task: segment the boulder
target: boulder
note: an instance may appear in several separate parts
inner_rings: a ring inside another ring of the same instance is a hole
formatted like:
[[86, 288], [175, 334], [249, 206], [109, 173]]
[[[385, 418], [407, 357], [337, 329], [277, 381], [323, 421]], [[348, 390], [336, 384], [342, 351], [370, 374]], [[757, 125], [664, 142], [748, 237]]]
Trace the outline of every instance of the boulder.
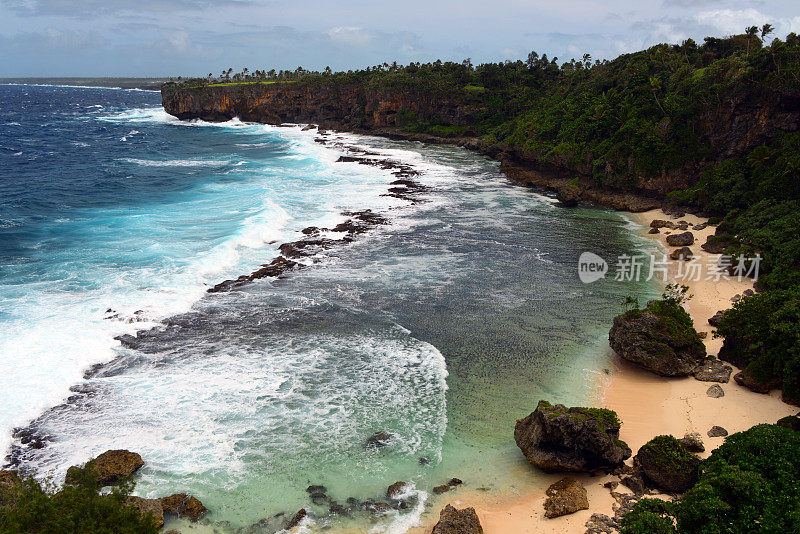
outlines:
[[682, 445], [689, 451], [695, 453], [701, 453], [705, 451], [705, 448], [700, 434], [696, 432], [684, 434], [684, 437], [679, 440]]
[[535, 411], [525, 418], [517, 421], [514, 432], [515, 441], [530, 463], [547, 472], [587, 472], [613, 469], [631, 456], [631, 450], [619, 437], [620, 423], [615, 412], [606, 409], [571, 407], [567, 408], [562, 405], [552, 405], [545, 401], [540, 401]]
[[670, 254], [670, 258], [674, 260], [678, 260], [687, 261], [693, 258], [693, 253], [689, 247], [682, 247], [672, 251]]
[[433, 492], [437, 494], [441, 494], [450, 491], [452, 488], [449, 486], [445, 484], [446, 485], [441, 485], [433, 487]]
[[189, 497], [183, 506], [183, 507], [179, 513], [179, 517], [185, 517], [194, 522], [198, 520], [207, 513], [207, 510], [201, 502], [194, 497]]
[[612, 518], [604, 514], [594, 513], [586, 523], [584, 526], [587, 527], [586, 534], [613, 534], [621, 529], [621, 524], [616, 518]]
[[149, 499], [133, 496], [126, 497], [127, 504], [136, 508], [144, 515], [151, 514], [156, 521], [157, 527], [160, 528], [164, 526], [164, 511], [159, 499]]
[[384, 431], [377, 431], [368, 438], [365, 444], [365, 448], [380, 448], [386, 446], [390, 440], [392, 436], [388, 433]]
[[709, 223], [708, 222], [704, 222], [693, 226], [692, 229], [696, 231], [701, 231], [705, 229], [709, 226]]
[[715, 315], [708, 319], [709, 326], [710, 325], [716, 327], [718, 327], [722, 320], [724, 316], [725, 312], [725, 310], [720, 310], [715, 313]]
[[758, 380], [745, 370], [734, 375], [734, 381], [738, 384], [751, 390], [752, 391], [763, 394], [768, 394], [771, 390], [781, 388], [781, 381], [778, 379], [774, 379], [766, 382], [762, 382]]
[[674, 222], [664, 220], [656, 219], [650, 222], [650, 228], [656, 229], [665, 228], [673, 229], [677, 228]]
[[796, 415], [794, 416], [790, 416], [784, 417], [778, 420], [776, 424], [783, 427], [788, 428], [795, 431], [800, 431], [800, 416]]
[[625, 486], [629, 488], [635, 495], [643, 495], [646, 490], [643, 478], [640, 474], [635, 474], [621, 478], [620, 483]]
[[687, 231], [679, 234], [675, 234], [667, 236], [666, 241], [668, 245], [678, 247], [690, 246], [694, 244], [694, 236], [691, 231]]
[[728, 432], [724, 427], [714, 425], [706, 434], [710, 437], [724, 437], [728, 435]]
[[388, 487], [386, 494], [387, 497], [391, 499], [398, 499], [408, 490], [409, 484], [402, 481], [398, 481]]
[[580, 199], [580, 190], [576, 188], [570, 187], [565, 187], [558, 190], [556, 196], [557, 200], [563, 205], [567, 207], [574, 207], [579, 203]]
[[694, 378], [700, 381], [711, 382], [728, 383], [733, 369], [732, 367], [713, 357], [706, 357], [703, 361], [694, 371]]
[[651, 228], [648, 232], [648, 234], [660, 234], [660, 230], [657, 228]]
[[[108, 450], [85, 464], [84, 468], [90, 470], [92, 475], [96, 477], [98, 486], [101, 487], [114, 484], [130, 476], [137, 470], [143, 466], [144, 462], [139, 454], [125, 450]], [[81, 468], [77, 466], [73, 466], [68, 469], [65, 480], [65, 484], [74, 484], [78, 482]]]
[[723, 389], [718, 384], [714, 384], [708, 388], [707, 392], [707, 396], [714, 398], [719, 398], [724, 397], [725, 394]]
[[635, 458], [636, 463], [640, 466], [644, 476], [658, 488], [671, 492], [682, 493], [692, 487], [698, 481], [700, 460], [690, 453], [686, 449], [677, 439], [672, 436], [661, 435], [654, 438], [640, 448]]
[[307, 511], [304, 509], [300, 509], [293, 517], [286, 526], [286, 530], [290, 530], [300, 524], [300, 523], [307, 515]]
[[167, 497], [163, 497], [159, 499], [164, 512], [172, 514], [195, 521], [199, 520], [202, 516], [206, 514], [207, 510], [201, 502], [196, 498], [185, 493], [178, 493]]
[[441, 511], [439, 521], [432, 530], [432, 534], [483, 534], [483, 530], [476, 512], [472, 507], [459, 510], [450, 505], [448, 505]]
[[549, 487], [546, 491], [547, 498], [544, 503], [545, 517], [549, 518], [553, 518], [574, 513], [580, 510], [584, 510], [589, 508], [588, 496], [585, 487], [579, 482], [572, 478], [563, 478]]
[[664, 301], [651, 301], [644, 310], [632, 310], [615, 318], [609, 336], [611, 348], [621, 357], [645, 369], [664, 376], [686, 376], [692, 374], [699, 364], [703, 362], [706, 355], [705, 347], [687, 314], [676, 305], [669, 304]]

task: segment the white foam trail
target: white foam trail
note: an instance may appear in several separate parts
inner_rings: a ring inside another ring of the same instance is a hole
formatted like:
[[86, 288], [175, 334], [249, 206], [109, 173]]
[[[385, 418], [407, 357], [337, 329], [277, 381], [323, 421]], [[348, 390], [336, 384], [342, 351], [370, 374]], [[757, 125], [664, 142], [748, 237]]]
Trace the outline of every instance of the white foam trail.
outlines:
[[193, 167], [208, 166], [215, 167], [233, 164], [231, 160], [149, 160], [134, 158], [121, 158], [120, 161], [123, 161], [149, 167]]

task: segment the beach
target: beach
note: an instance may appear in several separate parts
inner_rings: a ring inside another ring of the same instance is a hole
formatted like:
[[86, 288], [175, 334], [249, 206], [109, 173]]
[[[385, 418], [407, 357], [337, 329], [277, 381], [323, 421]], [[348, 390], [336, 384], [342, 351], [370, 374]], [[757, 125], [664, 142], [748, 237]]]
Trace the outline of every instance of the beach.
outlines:
[[[755, 393], [735, 383], [732, 377], [739, 370], [734, 367], [730, 382], [721, 385], [725, 393], [724, 397], [712, 398], [705, 393], [713, 383], [699, 381], [692, 377], [678, 378], [665, 378], [641, 369], [616, 357], [610, 374], [599, 380], [594, 406], [615, 410], [622, 422], [620, 436], [634, 452], [656, 435], [669, 434], [679, 438], [695, 431], [702, 436], [707, 451], [700, 456], [706, 457], [724, 441], [723, 437], [708, 438], [707, 433], [712, 426], [721, 426], [732, 434], [762, 423], [775, 423], [778, 419], [797, 413], [797, 407], [781, 402], [780, 390], [767, 394]], [[587, 490], [590, 509], [553, 519], [544, 518], [545, 484], [540, 491], [513, 499], [493, 502], [477, 492], [466, 489], [449, 502], [458, 508], [474, 506], [486, 534], [517, 533], [582, 533], [586, 531], [585, 522], [595, 513], [613, 516], [616, 501], [603, 483], [619, 480], [613, 475], [599, 476], [572, 476], [582, 482]], [[723, 340], [712, 336], [713, 328], [707, 321], [718, 311], [730, 308], [734, 297], [753, 287], [753, 280], [728, 277], [707, 280], [705, 269], [699, 280], [682, 278], [678, 261], [670, 261], [667, 282], [688, 285], [691, 298], [685, 304], [698, 332], [707, 332], [704, 342], [709, 355], [717, 355]], [[701, 262], [715, 264], [720, 255], [711, 255], [700, 249], [708, 236], [714, 234], [715, 226], [710, 225], [699, 231], [690, 227], [709, 221], [691, 214], [673, 218], [659, 209], [631, 215], [642, 233], [647, 233], [653, 220], [687, 221], [695, 238], [695, 243], [689, 247]], [[666, 245], [667, 232], [681, 232], [662, 228], [659, 234], [645, 234], [659, 241], [666, 251], [674, 248]], [[437, 518], [432, 515], [429, 524], [411, 531], [415, 533], [429, 532]], [[548, 475], [547, 481], [555, 482], [568, 474]], [[621, 485], [614, 490], [622, 494], [631, 492]]]

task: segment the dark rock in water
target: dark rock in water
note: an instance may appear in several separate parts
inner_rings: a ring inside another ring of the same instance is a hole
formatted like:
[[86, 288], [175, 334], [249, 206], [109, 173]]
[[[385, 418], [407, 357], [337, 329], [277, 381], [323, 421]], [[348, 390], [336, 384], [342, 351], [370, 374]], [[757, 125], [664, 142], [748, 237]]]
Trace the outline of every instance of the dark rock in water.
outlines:
[[327, 492], [327, 488], [323, 485], [311, 485], [306, 488], [306, 492], [312, 495], [315, 494], [326, 494]]
[[369, 502], [365, 504], [365, 508], [373, 513], [377, 515], [382, 515], [392, 511], [393, 510], [392, 506], [387, 503], [381, 502]]
[[558, 190], [556, 196], [557, 200], [563, 205], [567, 207], [572, 207], [577, 206], [580, 200], [580, 190], [576, 188], [569, 187], [565, 187]]
[[660, 232], [661, 231], [657, 228], [652, 228], [647, 232], [650, 234], [659, 234]]
[[746, 371], [742, 371], [734, 375], [734, 381], [738, 384], [751, 390], [752, 391], [763, 394], [768, 394], [771, 390], [781, 388], [781, 381], [778, 379], [774, 379], [766, 382], [762, 382], [758, 380]]
[[313, 504], [319, 506], [323, 506], [329, 503], [329, 498], [324, 494], [312, 494], [310, 497]]
[[[124, 450], [111, 450], [103, 453], [94, 459], [89, 461], [84, 467], [84, 469], [90, 470], [92, 475], [96, 477], [98, 486], [102, 487], [116, 483], [129, 476], [144, 465], [144, 462], [139, 454]], [[73, 484], [79, 481], [81, 472], [81, 468], [77, 466], [71, 466], [67, 472], [65, 482], [67, 484]]]
[[573, 407], [569, 409], [562, 405], [552, 405], [545, 401], [540, 401], [535, 411], [525, 418], [517, 421], [514, 433], [516, 443], [530, 463], [547, 472], [571, 471], [576, 472], [588, 472], [605, 469], [612, 469], [631, 456], [631, 450], [625, 443], [619, 440], [620, 423], [614, 411], [603, 409]]
[[545, 517], [549, 518], [553, 518], [574, 513], [580, 510], [584, 510], [589, 508], [588, 496], [585, 487], [579, 482], [571, 478], [563, 478], [549, 487], [546, 491], [547, 498], [544, 503]]
[[710, 325], [716, 327], [718, 327], [722, 320], [724, 316], [725, 312], [725, 310], [720, 310], [715, 313], [715, 315], [708, 319], [709, 326]]
[[165, 513], [173, 514], [183, 518], [187, 518], [195, 522], [208, 512], [205, 506], [196, 498], [185, 493], [177, 493], [172, 495], [158, 499]]
[[320, 229], [318, 227], [310, 226], [312, 227], [307, 227], [300, 231], [304, 234], [307, 235], [314, 235], [320, 233]]
[[700, 434], [696, 432], [692, 433], [687, 433], [684, 437], [679, 440], [680, 442], [688, 451], [696, 453], [701, 453], [705, 451], [705, 448]]
[[425, 466], [430, 464], [430, 459], [427, 457], [421, 457], [419, 460], [419, 464]]
[[383, 447], [387, 445], [391, 439], [391, 434], [383, 431], [378, 431], [368, 438], [365, 444], [366, 448], [378, 448]]
[[693, 258], [693, 253], [689, 247], [682, 247], [671, 251], [670, 258], [674, 260], [678, 260], [687, 261]]
[[176, 515], [178, 515], [184, 504], [188, 498], [188, 494], [184, 493], [177, 493], [167, 497], [163, 497], [159, 499], [165, 513], [170, 513]]
[[302, 268], [301, 264], [281, 256], [279, 256], [270, 263], [263, 266], [249, 275], [243, 275], [234, 280], [226, 280], [208, 289], [207, 292], [212, 293], [230, 291], [245, 285], [255, 280], [270, 277], [280, 277], [291, 270]]
[[433, 492], [437, 494], [441, 494], [450, 491], [452, 488], [449, 486], [445, 484], [446, 485], [441, 485], [433, 487]]
[[180, 517], [185, 517], [194, 522], [198, 520], [207, 513], [207, 509], [202, 504], [199, 500], [194, 497], [189, 497], [183, 506], [179, 514]]
[[447, 483], [448, 486], [454, 487], [463, 484], [463, 480], [454, 477], [450, 479]]
[[151, 514], [156, 521], [157, 528], [160, 528], [164, 526], [164, 510], [159, 499], [149, 499], [133, 496], [129, 496], [125, 499], [127, 504], [136, 508], [144, 515]]
[[707, 391], [707, 396], [714, 398], [719, 398], [724, 397], [725, 394], [723, 389], [717, 384], [716, 384], [709, 387]]
[[134, 336], [128, 334], [124, 334], [119, 336], [114, 337], [115, 340], [120, 341], [123, 347], [133, 349], [137, 349], [141, 344], [141, 340]]
[[[788, 428], [795, 431], [800, 431], [800, 416], [796, 415], [794, 416], [790, 416], [784, 417], [778, 420], [776, 424], [783, 427]], [[0, 481], [2, 480], [0, 477]]]
[[706, 355], [705, 345], [689, 320], [685, 324], [669, 314], [661, 314], [657, 305], [660, 301], [651, 301], [645, 310], [634, 310], [614, 318], [613, 326], [609, 334], [610, 347], [624, 359], [652, 372], [665, 376], [688, 376], [703, 362]]
[[301, 521], [306, 518], [308, 512], [304, 509], [300, 509], [295, 515], [289, 522], [286, 527], [286, 530], [290, 530], [300, 524]]
[[621, 478], [620, 483], [631, 490], [634, 494], [639, 495], [643, 495], [646, 491], [644, 481], [642, 476], [638, 474], [634, 474], [636, 475], [631, 475]]
[[653, 439], [640, 448], [635, 458], [645, 477], [657, 487], [667, 491], [680, 493], [685, 492], [698, 481], [700, 460], [686, 450], [684, 446], [674, 437], [661, 435]]
[[332, 500], [329, 507], [329, 514], [334, 515], [338, 515], [342, 516], [344, 515], [348, 515], [349, 513], [348, 509], [337, 502]]
[[483, 530], [476, 512], [472, 507], [459, 510], [448, 504], [440, 513], [440, 517], [439, 522], [433, 527], [432, 534], [483, 534]]
[[668, 245], [677, 247], [690, 246], [694, 244], [694, 235], [690, 232], [687, 231], [679, 234], [675, 234], [667, 236], [666, 241]]
[[708, 432], [707, 435], [710, 437], [724, 437], [728, 435], [728, 432], [724, 427], [714, 425]]
[[402, 481], [398, 481], [393, 484], [387, 489], [386, 496], [391, 499], [398, 499], [406, 492], [409, 487], [408, 483]]
[[694, 378], [700, 381], [725, 383], [729, 382], [733, 368], [714, 357], [706, 357], [702, 363], [694, 370]]

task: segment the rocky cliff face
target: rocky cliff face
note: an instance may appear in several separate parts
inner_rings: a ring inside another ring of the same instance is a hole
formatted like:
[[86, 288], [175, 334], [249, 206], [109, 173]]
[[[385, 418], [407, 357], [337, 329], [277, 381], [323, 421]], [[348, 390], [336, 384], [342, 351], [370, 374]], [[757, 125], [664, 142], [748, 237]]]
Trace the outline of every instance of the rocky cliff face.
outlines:
[[[379, 86], [356, 81], [256, 83], [186, 87], [165, 84], [162, 88], [162, 100], [165, 111], [179, 118], [224, 121], [238, 116], [240, 120], [272, 124], [291, 123], [315, 123], [325, 128], [378, 134], [427, 142], [444, 142], [457, 144], [479, 151], [503, 162], [505, 172], [513, 179], [568, 195], [572, 202], [589, 201], [620, 209], [643, 211], [658, 207], [668, 192], [687, 188], [696, 183], [703, 168], [729, 158], [742, 156], [782, 132], [793, 132], [800, 129], [800, 93], [773, 90], [767, 87], [743, 90], [740, 94], [728, 95], [724, 107], [714, 106], [713, 111], [703, 112], [694, 119], [694, 128], [703, 135], [710, 151], [682, 167], [663, 171], [657, 175], [646, 175], [635, 170], [635, 162], [615, 166], [608, 162], [605, 169], [606, 183], [627, 183], [624, 187], [598, 187], [593, 178], [591, 161], [577, 162], [566, 155], [539, 153], [499, 143], [487, 143], [470, 130], [487, 114], [481, 99], [464, 94], [431, 94], [430, 88]], [[459, 138], [405, 133], [398, 128], [409, 118], [417, 121], [462, 127]]]
[[209, 121], [224, 121], [237, 117], [244, 121], [278, 124], [288, 122], [322, 124], [329, 128], [356, 130], [367, 130], [399, 127], [401, 113], [411, 114], [423, 120], [435, 118], [439, 122], [460, 126], [468, 126], [474, 122], [481, 109], [479, 105], [459, 102], [451, 98], [441, 98], [411, 89], [406, 91], [373, 88], [357, 83], [333, 83], [325, 86], [307, 83], [254, 83], [191, 88], [176, 88], [167, 84], [162, 89], [162, 103], [167, 112], [181, 119], [198, 118]]

